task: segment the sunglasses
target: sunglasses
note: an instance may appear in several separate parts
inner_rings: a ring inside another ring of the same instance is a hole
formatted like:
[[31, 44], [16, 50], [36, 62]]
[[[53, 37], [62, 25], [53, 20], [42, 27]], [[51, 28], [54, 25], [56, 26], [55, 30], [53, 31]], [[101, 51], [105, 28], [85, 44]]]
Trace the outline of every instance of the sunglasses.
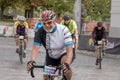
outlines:
[[69, 19], [65, 19], [67, 20], [63, 20], [65, 21], [69, 21]]
[[52, 23], [52, 21], [47, 21], [42, 23], [44, 24], [42, 25], [48, 25], [46, 24], [51, 25]]

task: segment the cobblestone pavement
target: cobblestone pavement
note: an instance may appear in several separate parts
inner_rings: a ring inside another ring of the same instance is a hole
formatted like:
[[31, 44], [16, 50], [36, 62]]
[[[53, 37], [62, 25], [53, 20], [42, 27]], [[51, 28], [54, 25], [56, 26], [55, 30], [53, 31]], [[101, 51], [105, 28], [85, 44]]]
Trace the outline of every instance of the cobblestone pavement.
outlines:
[[[110, 57], [114, 55], [111, 55], [107, 54], [106, 57], [104, 57], [102, 64], [102, 70], [98, 69], [98, 66], [95, 65], [95, 57], [93, 53], [94, 52], [83, 51], [83, 50], [81, 51], [77, 51], [77, 55], [75, 60], [72, 65], [73, 67], [73, 75], [72, 80], [120, 80], [120, 60], [118, 56]], [[34, 73], [36, 77], [35, 78], [31, 78], [31, 76], [27, 73], [26, 68], [26, 64], [30, 59], [30, 52], [32, 48], [32, 39], [29, 39], [29, 42], [27, 50], [27, 55], [25, 59], [23, 64], [20, 64], [18, 55], [15, 52], [16, 46], [15, 48], [15, 43], [13, 38], [9, 38], [0, 37], [0, 76], [1, 80], [42, 80], [42, 70], [40, 69], [35, 69]], [[43, 64], [44, 62], [44, 58], [45, 54], [44, 54], [45, 52], [43, 48], [42, 47], [38, 55], [37, 60], [36, 59], [37, 64]]]

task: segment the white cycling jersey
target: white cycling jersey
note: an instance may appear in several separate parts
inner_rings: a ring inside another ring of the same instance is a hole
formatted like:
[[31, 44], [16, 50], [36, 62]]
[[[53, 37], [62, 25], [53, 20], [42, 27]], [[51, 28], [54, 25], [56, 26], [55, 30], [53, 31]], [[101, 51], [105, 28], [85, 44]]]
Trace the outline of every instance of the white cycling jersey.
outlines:
[[47, 55], [48, 53], [50, 57], [56, 59], [60, 58], [60, 56], [64, 54], [65, 52], [66, 54], [66, 47], [68, 46], [72, 46], [73, 44], [71, 35], [67, 27], [64, 26], [56, 23], [54, 28], [52, 32], [49, 32], [49, 33], [44, 30], [43, 27], [39, 29], [37, 33], [35, 35], [34, 41], [34, 45], [41, 45], [41, 44], [45, 47]]

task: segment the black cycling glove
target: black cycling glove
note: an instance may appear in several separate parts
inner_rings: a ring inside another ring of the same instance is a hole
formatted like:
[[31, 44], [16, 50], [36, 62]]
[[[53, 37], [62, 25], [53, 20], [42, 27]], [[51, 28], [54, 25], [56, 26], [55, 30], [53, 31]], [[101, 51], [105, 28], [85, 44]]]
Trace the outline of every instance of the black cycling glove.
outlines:
[[27, 71], [29, 72], [33, 67], [34, 64], [35, 66], [35, 61], [28, 61], [27, 66]]
[[63, 63], [62, 65], [62, 69], [66, 74], [70, 68], [69, 64], [67, 63]]

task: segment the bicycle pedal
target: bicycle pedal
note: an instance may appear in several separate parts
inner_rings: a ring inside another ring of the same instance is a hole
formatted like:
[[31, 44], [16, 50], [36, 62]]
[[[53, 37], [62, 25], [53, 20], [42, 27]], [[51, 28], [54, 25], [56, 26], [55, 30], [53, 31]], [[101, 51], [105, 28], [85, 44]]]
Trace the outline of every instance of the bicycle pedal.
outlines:
[[19, 53], [19, 49], [16, 49], [16, 53]]

